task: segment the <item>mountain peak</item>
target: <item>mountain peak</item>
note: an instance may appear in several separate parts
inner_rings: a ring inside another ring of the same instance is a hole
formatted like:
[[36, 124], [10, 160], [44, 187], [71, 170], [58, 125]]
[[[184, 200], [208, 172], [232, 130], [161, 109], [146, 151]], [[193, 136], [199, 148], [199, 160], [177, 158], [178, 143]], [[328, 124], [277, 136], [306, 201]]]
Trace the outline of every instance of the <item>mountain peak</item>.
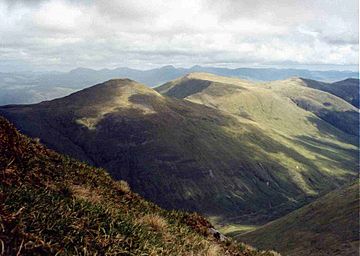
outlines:
[[225, 88], [239, 89], [246, 85], [253, 85], [254, 83], [249, 81], [243, 80], [237, 78], [227, 77], [220, 76], [208, 73], [200, 72], [193, 72], [181, 77], [176, 79], [156, 88], [156, 92], [157, 91], [164, 95], [179, 98], [185, 98], [191, 95], [199, 93], [205, 90], [209, 87], [220, 93], [227, 91]]
[[248, 84], [252, 84], [255, 82], [253, 82], [243, 79], [236, 77], [229, 77], [217, 75], [211, 73], [201, 72], [193, 72], [186, 75], [185, 78], [192, 79], [205, 80], [213, 82], [221, 83], [226, 84], [239, 85]]
[[[111, 99], [124, 96], [124, 94], [149, 94], [158, 96], [162, 96], [152, 89], [142, 84], [130, 79], [126, 78], [115, 78], [117, 79], [112, 79], [102, 83], [89, 87], [64, 98], [64, 99], [68, 98], [81, 97], [91, 98], [94, 97], [98, 99]], [[92, 102], [93, 104], [97, 102]]]
[[61, 111], [68, 111], [76, 113], [76, 122], [89, 128], [90, 129], [94, 129], [99, 122], [108, 114], [117, 112], [119, 109], [140, 111], [144, 114], [149, 114], [156, 113], [154, 106], [162, 102], [163, 96], [149, 87], [127, 78], [120, 78], [118, 79], [112, 79], [74, 93], [66, 97], [42, 103], [38, 105], [56, 112]]
[[215, 75], [210, 73], [202, 72], [192, 72], [185, 75], [186, 78], [193, 79], [207, 79], [212, 78], [217, 76]]
[[111, 79], [106, 81], [102, 83], [105, 87], [107, 85], [114, 86], [124, 86], [130, 84], [136, 84], [137, 82], [128, 78], [113, 78], [115, 79]]
[[359, 79], [357, 78], [349, 78], [335, 82], [336, 83], [354, 83], [359, 84]]

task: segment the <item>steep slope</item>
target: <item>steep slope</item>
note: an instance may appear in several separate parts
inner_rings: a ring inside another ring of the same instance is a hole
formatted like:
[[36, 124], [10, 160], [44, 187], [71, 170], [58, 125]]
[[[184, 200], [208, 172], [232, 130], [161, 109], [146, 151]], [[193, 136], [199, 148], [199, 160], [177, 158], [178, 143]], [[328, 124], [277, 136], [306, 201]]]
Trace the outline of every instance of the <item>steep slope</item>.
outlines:
[[[147, 87], [127, 79], [114, 80], [94, 86], [64, 98], [34, 105], [1, 107], [0, 112], [14, 123], [23, 132], [33, 137], [39, 137], [43, 143], [54, 149], [108, 170], [114, 178], [126, 180], [136, 192], [166, 208], [195, 210], [227, 222], [235, 219], [244, 222], [262, 222], [282, 215], [317, 196], [319, 192], [331, 190], [356, 177], [358, 168], [357, 147], [351, 144], [353, 137], [334, 128], [314, 115], [303, 110], [290, 100], [269, 92], [266, 88], [257, 88], [251, 83], [231, 78], [219, 78], [215, 85], [207, 87], [212, 92], [204, 96], [212, 107], [201, 105], [185, 100], [166, 97]], [[239, 107], [236, 97], [238, 91], [247, 93], [246, 110]], [[265, 106], [274, 102], [273, 113]], [[319, 124], [307, 121], [309, 117], [314, 118]], [[223, 84], [224, 79], [232, 85]], [[256, 114], [261, 114], [261, 123]], [[216, 98], [221, 99], [216, 102], [210, 101]], [[329, 134], [323, 132], [319, 127], [325, 129]], [[276, 102], [289, 105], [275, 105]], [[218, 105], [220, 110], [212, 108]], [[282, 128], [277, 131], [280, 123]]]
[[351, 78], [349, 78], [344, 80], [332, 83], [328, 83], [307, 79], [302, 79], [304, 83], [304, 85], [309, 87], [327, 92], [328, 92], [345, 100], [354, 106], [358, 108], [359, 108], [359, 79]]
[[147, 201], [130, 191], [126, 181], [113, 181], [103, 169], [97, 169], [58, 154], [44, 147], [36, 141], [29, 139], [16, 131], [14, 127], [0, 116], [0, 167], [2, 171], [0, 183], [0, 233], [1, 255], [205, 255], [236, 255], [240, 256], [273, 255], [269, 252], [259, 252], [244, 245], [229, 241], [225, 242], [218, 241], [209, 232], [211, 224], [199, 215], [173, 211], [166, 211]]
[[[319, 90], [309, 87], [310, 82], [300, 78], [293, 78], [288, 80], [272, 82], [269, 84], [273, 90], [275, 92], [280, 95], [288, 97], [300, 107], [315, 114], [317, 116], [330, 124], [346, 133], [359, 136], [359, 110], [355, 107], [351, 105], [346, 101], [338, 97], [334, 94], [325, 92], [328, 87], [324, 85], [325, 88]], [[346, 97], [345, 85], [343, 89], [343, 96], [351, 101], [350, 95], [354, 95], [355, 98], [358, 93], [358, 89], [351, 90]], [[340, 90], [327, 90], [337, 92]], [[311, 83], [316, 84], [313, 80]]]
[[238, 238], [249, 242], [257, 246], [262, 247], [275, 248], [285, 255], [301, 255], [308, 256], [312, 255], [321, 256], [341, 255], [345, 256], [349, 255], [359, 255], [359, 184], [357, 181], [355, 184], [332, 192], [301, 208], [275, 221], [269, 223], [251, 232], [239, 235]]

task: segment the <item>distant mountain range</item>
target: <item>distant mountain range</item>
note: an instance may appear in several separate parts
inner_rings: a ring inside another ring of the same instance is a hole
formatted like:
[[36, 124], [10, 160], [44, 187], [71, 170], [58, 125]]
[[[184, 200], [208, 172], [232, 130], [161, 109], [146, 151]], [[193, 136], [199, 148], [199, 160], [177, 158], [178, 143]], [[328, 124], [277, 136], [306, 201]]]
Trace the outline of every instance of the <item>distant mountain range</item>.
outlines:
[[68, 72], [52, 72], [34, 73], [30, 72], [18, 73], [0, 73], [0, 105], [13, 104], [36, 103], [45, 100], [50, 100], [58, 97], [62, 97], [93, 84], [116, 78], [128, 78], [148, 85], [152, 87], [166, 82], [193, 72], [205, 72], [223, 76], [235, 77], [255, 81], [265, 81], [280, 80], [295, 76], [326, 82], [332, 82], [342, 80], [349, 78], [358, 78], [358, 72], [342, 71], [314, 71], [302, 69], [286, 69], [264, 68], [239, 68], [235, 69], [197, 66], [189, 68], [176, 68], [172, 66], [163, 66], [165, 67], [148, 70], [139, 70], [127, 68], [106, 69], [98, 70], [83, 68], [78, 68]]

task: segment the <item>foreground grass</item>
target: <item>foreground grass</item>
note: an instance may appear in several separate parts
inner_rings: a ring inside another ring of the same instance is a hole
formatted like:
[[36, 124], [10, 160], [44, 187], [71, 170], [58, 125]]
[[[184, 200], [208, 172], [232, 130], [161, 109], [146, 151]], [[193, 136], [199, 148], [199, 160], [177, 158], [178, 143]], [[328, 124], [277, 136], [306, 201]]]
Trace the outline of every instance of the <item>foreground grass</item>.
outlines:
[[176, 211], [165, 211], [154, 204], [144, 200], [136, 194], [131, 192], [126, 182], [112, 180], [105, 170], [94, 168], [61, 155], [47, 149], [37, 142], [22, 135], [8, 122], [0, 116], [0, 255], [210, 255], [274, 255], [270, 252], [260, 252], [243, 244], [230, 241], [220, 242], [209, 234], [210, 223], [199, 215]]

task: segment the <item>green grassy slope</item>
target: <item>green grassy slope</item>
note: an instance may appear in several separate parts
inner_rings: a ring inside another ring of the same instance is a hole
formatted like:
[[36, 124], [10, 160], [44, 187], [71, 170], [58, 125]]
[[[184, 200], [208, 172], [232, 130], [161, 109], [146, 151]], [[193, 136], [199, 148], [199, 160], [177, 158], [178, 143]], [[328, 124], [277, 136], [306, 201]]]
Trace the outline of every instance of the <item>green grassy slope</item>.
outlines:
[[[294, 132], [310, 129], [310, 134], [312, 131], [310, 125], [306, 125], [306, 119], [313, 119], [314, 115], [323, 121], [347, 134], [358, 136], [358, 109], [335, 95], [309, 86], [309, 80], [305, 80], [300, 78], [293, 78], [285, 80], [266, 83], [254, 83], [234, 78], [222, 77], [204, 73], [193, 73], [186, 76], [167, 83], [155, 89], [165, 95], [178, 98], [185, 98], [191, 101], [217, 108], [224, 111], [253, 120], [257, 122], [275, 129], [282, 129], [288, 134], [295, 130]], [[197, 88], [192, 91], [188, 88]]]
[[[254, 83], [234, 78], [223, 77], [201, 73], [193, 73], [186, 76], [167, 83], [155, 89], [160, 93], [174, 97], [181, 98], [211, 107], [236, 117], [240, 120], [261, 128], [261, 133], [266, 135], [272, 141], [262, 140], [252, 140], [253, 145], [258, 147], [252, 151], [247, 150], [248, 154], [262, 150], [265, 157], [274, 161], [285, 167], [292, 180], [308, 195], [316, 195], [318, 191], [323, 191], [336, 180], [351, 180], [351, 173], [356, 175], [358, 168], [358, 113], [356, 108], [340, 98], [326, 92], [307, 87], [303, 84], [303, 80], [297, 78], [267, 83]], [[189, 92], [189, 84], [197, 88], [192, 95], [181, 91]], [[318, 181], [312, 176], [315, 172], [325, 176]], [[258, 130], [249, 130], [248, 137], [255, 136]], [[197, 85], [207, 83], [207, 87]], [[274, 170], [271, 175], [279, 175]]]
[[[336, 96], [336, 94], [328, 93], [324, 91], [309, 87], [310, 81], [299, 78], [288, 79], [288, 80], [272, 82], [268, 84], [274, 92], [281, 96], [289, 98], [301, 108], [305, 110], [313, 113], [322, 120], [346, 133], [357, 136], [359, 136], [359, 113], [357, 108], [346, 101]], [[356, 95], [358, 91], [352, 89], [352, 94]], [[312, 84], [316, 83], [312, 80]], [[339, 88], [335, 93], [340, 90]], [[344, 86], [344, 92], [346, 87]]]
[[114, 178], [127, 180], [134, 191], [166, 208], [195, 210], [223, 221], [240, 221], [248, 224], [278, 217], [316, 197], [318, 193], [334, 189], [355, 178], [358, 169], [357, 146], [353, 145], [355, 138], [331, 126], [311, 112], [305, 111], [288, 98], [274, 93], [266, 87], [259, 88], [248, 82], [235, 79], [212, 76], [211, 85], [205, 88], [204, 84], [195, 90], [207, 90], [207, 94], [196, 93], [191, 100], [210, 105], [206, 106], [185, 100], [166, 97], [147, 87], [130, 80], [114, 80], [97, 85], [64, 98], [35, 105], [1, 107], [0, 111], [22, 131], [33, 137], [39, 137], [43, 143], [54, 149], [108, 170]]
[[269, 223], [253, 231], [238, 236], [238, 238], [249, 242], [260, 247], [266, 247], [275, 248], [285, 255], [314, 255], [318, 256], [345, 255], [359, 255], [359, 184], [357, 181], [355, 184], [332, 192], [301, 208], [275, 221]]
[[0, 189], [0, 255], [201, 255], [208, 256], [236, 255], [240, 256], [273, 255], [269, 252], [259, 252], [244, 245], [230, 241], [224, 242], [217, 241], [209, 232], [210, 223], [199, 215], [176, 211], [166, 211], [131, 192], [126, 182], [112, 180], [105, 170], [95, 168], [48, 150], [37, 141], [29, 139], [21, 134], [4, 118], [0, 117], [0, 168], [1, 172]]

